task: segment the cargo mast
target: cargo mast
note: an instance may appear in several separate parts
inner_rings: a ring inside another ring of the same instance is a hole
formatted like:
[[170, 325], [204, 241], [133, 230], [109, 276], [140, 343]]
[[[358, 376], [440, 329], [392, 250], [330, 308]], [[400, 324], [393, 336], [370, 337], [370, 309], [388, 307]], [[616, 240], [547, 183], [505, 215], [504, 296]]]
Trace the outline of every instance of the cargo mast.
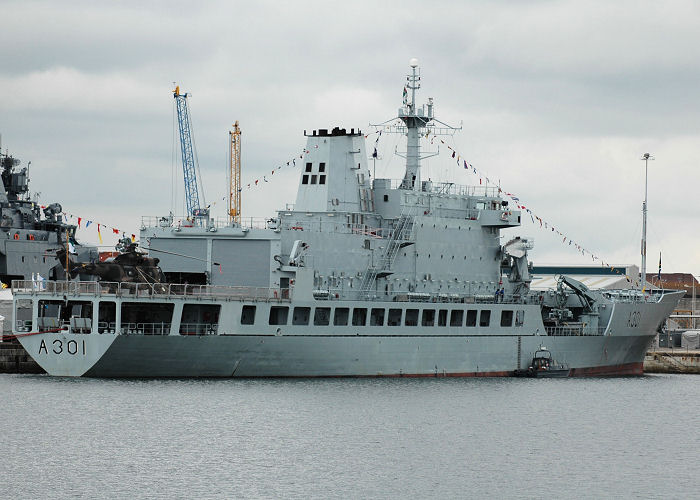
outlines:
[[230, 161], [230, 183], [229, 214], [231, 221], [240, 225], [241, 221], [241, 144], [240, 139], [241, 133], [238, 120], [234, 125], [233, 131], [229, 131], [230, 147], [229, 157]]

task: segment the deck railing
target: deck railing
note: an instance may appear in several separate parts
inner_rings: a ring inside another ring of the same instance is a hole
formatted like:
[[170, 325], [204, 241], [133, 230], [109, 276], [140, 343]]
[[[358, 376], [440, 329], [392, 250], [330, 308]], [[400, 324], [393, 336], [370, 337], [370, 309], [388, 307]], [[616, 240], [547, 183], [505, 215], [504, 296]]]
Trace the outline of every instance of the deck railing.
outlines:
[[158, 322], [156, 323], [122, 323], [118, 332], [123, 335], [170, 335], [171, 323]]
[[214, 323], [180, 323], [180, 335], [218, 335], [218, 324]]
[[249, 287], [173, 284], [125, 283], [85, 281], [38, 281], [16, 280], [12, 283], [13, 293], [18, 294], [65, 296], [87, 295], [92, 296], [143, 297], [163, 298], [191, 296], [199, 298], [223, 298], [237, 300], [287, 301], [291, 298], [293, 288], [285, 289], [262, 287]]
[[159, 227], [185, 230], [190, 229], [204, 229], [209, 230], [213, 228], [220, 229], [231, 227], [240, 227], [252, 229], [264, 229], [268, 227], [269, 220], [262, 217], [251, 217], [243, 218], [240, 225], [233, 225], [231, 221], [228, 217], [200, 217], [190, 218], [183, 216], [141, 216], [141, 225], [142, 229]]
[[[461, 185], [449, 182], [423, 181], [418, 190], [406, 190], [407, 193], [414, 193], [418, 195], [425, 193], [465, 196], [481, 196], [495, 198], [500, 195], [500, 190], [496, 185], [495, 187], [467, 185]], [[400, 189], [404, 182], [404, 179], [375, 179], [373, 186], [376, 190], [378, 188], [391, 189]]]
[[549, 327], [545, 326], [545, 330], [548, 336], [600, 336], [604, 334], [606, 330], [606, 327], [590, 328], [575, 325], [573, 326], [567, 326]]

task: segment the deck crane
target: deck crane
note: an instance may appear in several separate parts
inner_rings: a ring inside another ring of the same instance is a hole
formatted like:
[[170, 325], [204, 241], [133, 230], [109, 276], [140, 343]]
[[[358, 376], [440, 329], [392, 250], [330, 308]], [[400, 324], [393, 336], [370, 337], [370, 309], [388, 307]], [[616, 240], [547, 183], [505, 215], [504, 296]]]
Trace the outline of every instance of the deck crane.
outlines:
[[233, 126], [233, 131], [229, 131], [230, 147], [230, 186], [229, 209], [229, 215], [232, 221], [240, 225], [241, 221], [241, 137], [241, 133], [238, 120]]
[[[179, 130], [184, 179], [185, 197], [188, 217], [206, 217], [208, 214], [208, 208], [201, 208], [199, 198], [199, 189], [197, 181], [197, 173], [198, 167], [194, 150], [187, 99], [188, 93], [181, 94], [179, 86], [176, 86], [173, 95], [176, 102]], [[204, 202], [204, 195], [202, 191], [202, 199]]]

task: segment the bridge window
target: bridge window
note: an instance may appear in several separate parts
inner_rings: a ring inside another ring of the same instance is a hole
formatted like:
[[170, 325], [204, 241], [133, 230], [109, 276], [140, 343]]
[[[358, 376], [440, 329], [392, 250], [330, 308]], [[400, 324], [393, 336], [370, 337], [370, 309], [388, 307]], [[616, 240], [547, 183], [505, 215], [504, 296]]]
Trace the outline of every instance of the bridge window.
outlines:
[[309, 175], [305, 174], [304, 174], [302, 178], [302, 184], [308, 184], [309, 180]]
[[241, 320], [241, 325], [250, 325], [254, 324], [256, 310], [256, 306], [249, 305], [245, 305], [242, 307]]
[[389, 309], [388, 320], [387, 325], [390, 326], [400, 326], [401, 322], [402, 314], [402, 310], [400, 309]]
[[120, 328], [122, 334], [138, 334], [149, 335], [158, 334], [165, 335], [169, 334], [174, 310], [174, 304], [170, 303], [162, 303], [124, 302], [121, 307], [121, 323]]
[[451, 311], [450, 322], [450, 326], [453, 327], [460, 327], [463, 325], [464, 311], [460, 309], [460, 310], [455, 309]]
[[59, 328], [61, 322], [62, 310], [64, 303], [63, 301], [54, 301], [40, 300], [38, 307], [38, 327], [40, 331], [47, 328]]
[[405, 325], [408, 326], [417, 326], [418, 324], [418, 319], [419, 313], [418, 309], [408, 309], [406, 310], [405, 321]]
[[289, 307], [285, 306], [273, 306], [270, 308], [269, 319], [269, 325], [286, 325], [287, 323]]
[[517, 312], [516, 310], [515, 325], [516, 327], [520, 327], [523, 326], [524, 322], [524, 315], [525, 311], [523, 310], [518, 310]]
[[98, 333], [116, 333], [116, 303], [111, 301], [99, 302], [98, 311]]
[[319, 184], [325, 184], [326, 182], [326, 175], [319, 175]]
[[487, 310], [482, 310], [480, 314], [480, 318], [479, 325], [481, 327], [488, 327], [490, 323], [490, 315], [491, 311]]
[[442, 327], [447, 326], [448, 310], [444, 309], [440, 309], [438, 313], [438, 326]]
[[91, 302], [85, 301], [72, 301], [54, 300], [52, 301], [40, 300], [38, 314], [38, 327], [40, 330], [45, 329], [56, 329], [61, 327], [70, 325], [71, 332], [76, 333], [89, 333], [92, 328], [92, 316], [93, 306]]
[[184, 304], [182, 312], [180, 330], [180, 335], [199, 335], [216, 334], [218, 331], [219, 318], [221, 306], [217, 304]]
[[311, 174], [311, 182], [309, 183], [313, 184], [316, 184], [317, 179], [317, 175], [313, 174], [312, 176]]
[[312, 164], [311, 162], [307, 162], [305, 168], [305, 172], [311, 172], [312, 170]]
[[308, 325], [310, 316], [310, 307], [295, 307], [293, 313], [292, 321], [292, 325]]
[[366, 324], [367, 312], [367, 308], [353, 308], [352, 326], [365, 326]]
[[504, 310], [502, 311], [501, 312], [501, 321], [500, 323], [501, 327], [511, 327], [513, 323], [513, 311], [511, 310]]
[[33, 323], [32, 319], [33, 313], [33, 304], [31, 299], [18, 299], [15, 301], [14, 320], [18, 332], [31, 331], [33, 328]]
[[320, 164], [319, 162], [319, 172], [325, 172], [325, 162], [321, 162]]
[[372, 308], [370, 316], [370, 326], [384, 326], [384, 321], [385, 309], [381, 308]]
[[319, 326], [325, 326], [329, 325], [330, 319], [330, 307], [316, 307], [314, 315], [314, 325]]
[[435, 322], [435, 310], [431, 309], [425, 309], [427, 310], [423, 310], [422, 317], [422, 326], [434, 326]]
[[469, 310], [467, 311], [466, 322], [466, 326], [469, 327], [474, 327], [476, 326], [477, 318], [477, 310]]
[[349, 308], [341, 307], [337, 307], [334, 312], [334, 326], [347, 326], [348, 324], [349, 312]]

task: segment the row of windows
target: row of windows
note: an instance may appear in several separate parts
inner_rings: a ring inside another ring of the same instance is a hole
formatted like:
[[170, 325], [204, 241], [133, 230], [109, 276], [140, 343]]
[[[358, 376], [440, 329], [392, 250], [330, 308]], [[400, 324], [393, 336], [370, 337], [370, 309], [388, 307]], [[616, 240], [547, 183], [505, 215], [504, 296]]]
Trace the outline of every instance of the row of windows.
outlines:
[[[138, 333], [148, 333], [169, 334], [174, 314], [174, 303], [156, 303], [122, 302], [121, 307], [121, 329], [127, 331], [138, 331]], [[94, 306], [91, 301], [71, 301], [39, 300], [38, 323], [39, 328], [57, 326], [69, 323], [72, 327], [87, 331], [92, 330], [93, 310]], [[181, 311], [179, 333], [185, 335], [191, 334], [214, 333], [218, 328], [221, 305], [217, 304], [199, 304], [184, 304]], [[97, 313], [98, 333], [113, 332], [116, 327], [117, 311], [117, 303], [110, 301], [100, 301]]]
[[310, 176], [306, 174], [305, 173], [302, 177], [302, 184], [309, 184], [309, 180], [310, 180], [310, 184], [317, 184], [317, 177], [318, 179], [318, 184], [325, 184], [326, 182], [326, 175], [318, 175], [314, 174]]
[[[470, 309], [466, 311], [456, 309], [452, 310], [442, 309], [405, 309], [391, 308], [387, 310], [383, 308], [355, 308], [335, 307], [332, 314], [330, 307], [315, 307], [312, 316], [311, 307], [294, 307], [291, 316], [291, 325], [300, 326], [309, 325], [312, 320], [314, 326], [329, 326], [331, 322], [335, 326], [366, 326], [368, 317], [370, 326], [429, 326], [473, 327], [477, 326], [484, 327], [490, 326], [491, 320], [491, 311]], [[500, 317], [500, 327], [522, 326], [524, 322], [524, 310], [502, 310]], [[271, 306], [268, 321], [269, 325], [288, 325], [290, 308], [286, 306]], [[241, 324], [246, 325], [251, 325], [255, 323], [256, 306], [248, 305], [242, 307]]]
[[[312, 172], [312, 164], [311, 162], [307, 162], [305, 168], [305, 172]], [[321, 162], [320, 164], [319, 162], [319, 167], [318, 171], [321, 172], [325, 172], [325, 162]]]

